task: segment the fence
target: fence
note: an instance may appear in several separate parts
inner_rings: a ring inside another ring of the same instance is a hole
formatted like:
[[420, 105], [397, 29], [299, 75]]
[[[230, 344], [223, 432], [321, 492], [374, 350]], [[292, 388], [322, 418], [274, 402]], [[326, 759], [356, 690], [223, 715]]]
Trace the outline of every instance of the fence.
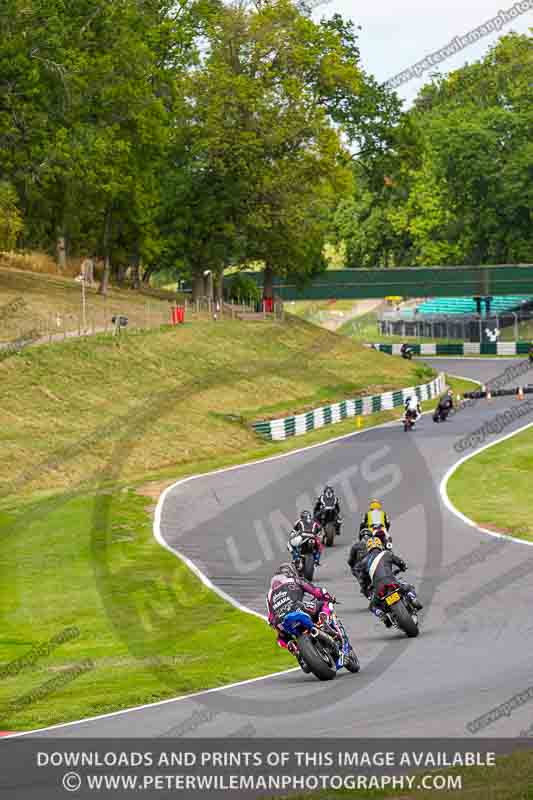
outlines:
[[[513, 341], [496, 343], [482, 342], [431, 343], [415, 344], [409, 344], [414, 355], [437, 356], [496, 355], [504, 356], [527, 355], [532, 344], [527, 341]], [[385, 353], [400, 355], [401, 344], [391, 344], [375, 343], [367, 346]]]
[[378, 322], [378, 335], [438, 339], [451, 339], [474, 342], [493, 342], [510, 334], [515, 341], [531, 332], [525, 329], [530, 328], [533, 337], [533, 313], [528, 307], [499, 314], [491, 314], [487, 316], [481, 316], [477, 314], [421, 315], [412, 310], [383, 313]]
[[334, 404], [315, 409], [306, 413], [270, 421], [261, 421], [254, 423], [253, 427], [260, 436], [270, 440], [283, 440], [293, 436], [302, 435], [312, 430], [329, 425], [338, 423], [347, 418], [363, 416], [403, 406], [406, 398], [415, 393], [420, 401], [431, 399], [445, 389], [445, 378], [444, 373], [429, 383], [388, 392], [378, 395], [347, 400]]
[[0, 344], [18, 339], [31, 331], [32, 339], [44, 342], [60, 341], [69, 338], [93, 335], [99, 333], [112, 332], [115, 327], [112, 317], [123, 316], [128, 317], [128, 329], [133, 330], [156, 328], [171, 322], [170, 304], [168, 309], [148, 303], [134, 308], [111, 304], [96, 308], [88, 308], [85, 314], [59, 311], [35, 314], [29, 311], [10, 319], [0, 321]]
[[[273, 286], [274, 294], [285, 300], [320, 300], [348, 298], [353, 299], [384, 298], [388, 296], [417, 297], [443, 297], [489, 295], [533, 295], [533, 264], [514, 265], [510, 264], [472, 267], [459, 265], [444, 267], [402, 267], [374, 269], [345, 269], [325, 271], [304, 286], [299, 286], [289, 278], [281, 279], [274, 277]], [[254, 280], [259, 287], [263, 288], [263, 272], [243, 272], [242, 274]], [[224, 280], [225, 285], [231, 281], [229, 277]]]
[[[143, 330], [157, 328], [172, 324], [172, 310], [176, 304], [148, 300], [144, 303], [127, 304], [101, 301], [96, 308], [88, 301], [85, 314], [81, 311], [74, 313], [61, 310], [36, 313], [30, 309], [24, 309], [16, 314], [6, 314], [0, 318], [0, 346], [19, 340], [29, 335], [32, 341], [49, 342], [60, 341], [70, 338], [113, 332], [115, 328], [113, 317], [123, 316], [128, 318], [127, 330]], [[228, 319], [251, 320], [283, 320], [283, 304], [278, 304], [271, 315], [263, 312], [256, 313], [255, 309], [246, 305], [235, 306], [225, 303], [221, 306], [214, 301], [206, 299], [199, 300], [194, 302], [187, 299], [180, 305], [185, 306], [185, 322], [204, 320]]]

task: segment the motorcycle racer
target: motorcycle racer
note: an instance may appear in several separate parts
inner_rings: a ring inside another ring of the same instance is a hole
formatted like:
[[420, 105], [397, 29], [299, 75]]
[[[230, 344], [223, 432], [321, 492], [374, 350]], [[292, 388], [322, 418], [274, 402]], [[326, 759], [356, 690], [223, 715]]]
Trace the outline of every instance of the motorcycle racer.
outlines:
[[[367, 555], [356, 564], [355, 573], [360, 581], [365, 581], [372, 587], [372, 594], [369, 605], [369, 610], [379, 617], [384, 613], [379, 607], [380, 602], [378, 596], [380, 589], [388, 583], [393, 583], [396, 579], [392, 569], [395, 565], [400, 571], [404, 571], [408, 568], [406, 562], [390, 550], [384, 549], [381, 540], [377, 537], [370, 537], [367, 542]], [[397, 581], [401, 586], [402, 591], [408, 594], [414, 608], [419, 610], [423, 607], [416, 597], [415, 587], [402, 581]]]
[[[321, 613], [324, 602], [335, 602], [334, 595], [306, 581], [299, 576], [293, 564], [283, 563], [279, 567], [271, 580], [266, 600], [268, 615], [268, 624], [275, 629], [278, 635], [277, 643], [281, 647], [289, 650], [293, 655], [297, 655], [297, 649], [290, 636], [283, 628], [283, 619], [291, 612], [297, 610], [305, 611], [315, 622]], [[304, 602], [306, 594], [315, 599], [315, 603]]]
[[305, 539], [313, 539], [313, 554], [315, 566], [319, 566], [322, 549], [322, 545], [320, 533], [321, 529], [319, 524], [313, 517], [310, 511], [302, 511], [299, 518], [295, 523], [292, 530], [289, 534], [287, 548], [292, 555], [294, 561], [300, 557], [300, 547]]
[[327, 485], [320, 496], [318, 497], [314, 507], [313, 513], [316, 520], [318, 520], [323, 527], [325, 512], [332, 510], [335, 516], [336, 535], [340, 535], [341, 525], [343, 521], [340, 511], [340, 504], [334, 490], [331, 486]]

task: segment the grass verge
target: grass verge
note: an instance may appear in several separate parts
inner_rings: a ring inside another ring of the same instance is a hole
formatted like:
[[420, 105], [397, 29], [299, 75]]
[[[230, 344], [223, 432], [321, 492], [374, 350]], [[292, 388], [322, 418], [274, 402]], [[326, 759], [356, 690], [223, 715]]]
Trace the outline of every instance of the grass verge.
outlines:
[[[533, 526], [530, 513], [531, 495], [531, 476], [533, 468], [533, 427], [501, 443], [495, 445], [474, 456], [459, 467], [450, 478], [447, 489], [450, 500], [458, 509], [481, 526], [494, 531], [533, 541]], [[487, 492], [487, 476], [493, 476], [490, 487], [490, 492]]]
[[[146, 499], [129, 490], [97, 496], [58, 496], [45, 501], [3, 509], [0, 519], [5, 535], [0, 592], [3, 621], [0, 639], [0, 730], [25, 730], [121, 709], [294, 667], [293, 659], [274, 645], [274, 635], [262, 620], [236, 610], [204, 586], [177, 558], [163, 549], [153, 537]], [[67, 631], [73, 631], [66, 641], [54, 647], [53, 643]], [[52, 651], [34, 657], [45, 644], [52, 644]], [[77, 675], [78, 665], [87, 667]]]
[[[149, 501], [129, 487], [90, 494], [74, 492], [52, 495], [35, 502], [4, 501], [0, 513], [0, 526], [4, 541], [0, 589], [3, 618], [0, 653], [0, 730], [26, 730], [148, 703], [293, 667], [293, 659], [274, 645], [274, 635], [261, 620], [238, 611], [209, 591], [179, 560], [161, 548], [152, 535]], [[256, 451], [233, 456], [233, 463], [283, 452], [354, 431], [352, 420], [281, 443], [269, 443]], [[36, 657], [40, 647], [69, 630], [76, 634], [50, 651]], [[364, 425], [369, 426], [400, 416], [400, 409], [362, 418]], [[452, 379], [454, 392], [469, 387]], [[223, 465], [212, 461], [209, 468]]]

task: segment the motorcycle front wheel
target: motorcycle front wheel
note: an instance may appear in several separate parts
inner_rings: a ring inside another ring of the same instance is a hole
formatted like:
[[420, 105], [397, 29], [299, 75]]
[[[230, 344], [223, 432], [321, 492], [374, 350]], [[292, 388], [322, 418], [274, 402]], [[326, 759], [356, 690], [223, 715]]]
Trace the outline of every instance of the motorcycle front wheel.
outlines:
[[360, 664], [357, 657], [355, 652], [352, 647], [346, 657], [345, 655], [344, 665], [349, 672], [353, 673], [358, 673], [360, 670]]

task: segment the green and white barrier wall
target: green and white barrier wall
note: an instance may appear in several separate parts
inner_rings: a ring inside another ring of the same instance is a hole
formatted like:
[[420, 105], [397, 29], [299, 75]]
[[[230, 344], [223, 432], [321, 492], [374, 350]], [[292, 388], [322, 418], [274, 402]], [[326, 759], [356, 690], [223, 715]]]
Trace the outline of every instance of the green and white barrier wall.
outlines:
[[[476, 343], [468, 342], [446, 343], [409, 344], [415, 355], [437, 356], [495, 355], [511, 356], [518, 355], [528, 355], [531, 343], [526, 341], [513, 341], [503, 342], [493, 343]], [[401, 344], [383, 344], [369, 344], [368, 346], [385, 353], [400, 355]]]
[[318, 428], [337, 423], [347, 418], [369, 415], [380, 411], [392, 409], [403, 405], [407, 397], [415, 393], [420, 401], [428, 400], [443, 392], [445, 388], [445, 374], [440, 374], [436, 379], [426, 384], [406, 388], [377, 395], [348, 400], [315, 409], [306, 413], [276, 420], [255, 422], [253, 426], [257, 433], [269, 440], [283, 440], [293, 436], [301, 435]]

